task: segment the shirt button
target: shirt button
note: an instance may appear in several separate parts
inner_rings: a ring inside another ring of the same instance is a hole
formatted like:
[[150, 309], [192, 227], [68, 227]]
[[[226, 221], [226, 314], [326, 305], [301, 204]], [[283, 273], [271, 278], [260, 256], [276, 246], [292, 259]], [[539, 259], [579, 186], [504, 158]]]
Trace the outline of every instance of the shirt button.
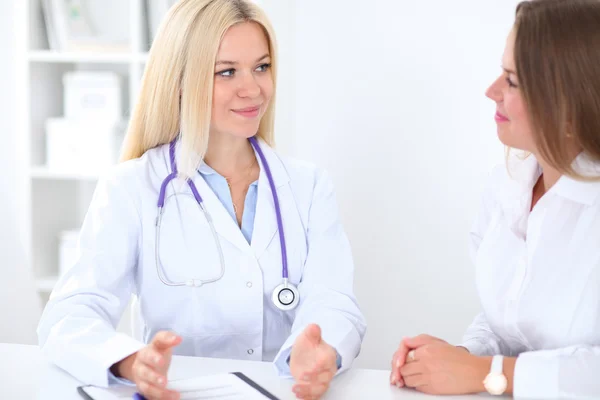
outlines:
[[252, 282], [248, 281], [250, 282], [247, 282], [246, 286], [249, 288], [251, 288], [253, 286]]
[[254, 350], [252, 349], [248, 349], [247, 352], [250, 356], [251, 355], [254, 353]]

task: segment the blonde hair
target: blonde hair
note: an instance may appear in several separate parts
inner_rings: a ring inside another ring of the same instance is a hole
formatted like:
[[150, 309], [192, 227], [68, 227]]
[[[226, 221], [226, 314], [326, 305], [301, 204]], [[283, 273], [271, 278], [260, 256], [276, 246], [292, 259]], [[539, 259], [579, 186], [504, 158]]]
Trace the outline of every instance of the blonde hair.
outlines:
[[263, 10], [249, 0], [179, 0], [169, 11], [160, 26], [150, 52], [139, 95], [124, 141], [121, 156], [121, 162], [140, 157], [149, 149], [171, 142], [180, 134], [180, 150], [177, 161], [180, 175], [189, 179], [194, 175], [207, 150], [212, 108], [212, 97], [216, 58], [222, 38], [230, 27], [245, 22], [255, 22], [263, 28], [269, 45], [274, 92], [269, 105], [261, 121], [257, 134], [269, 145], [273, 145], [274, 112], [277, 63], [275, 34], [272, 27]]

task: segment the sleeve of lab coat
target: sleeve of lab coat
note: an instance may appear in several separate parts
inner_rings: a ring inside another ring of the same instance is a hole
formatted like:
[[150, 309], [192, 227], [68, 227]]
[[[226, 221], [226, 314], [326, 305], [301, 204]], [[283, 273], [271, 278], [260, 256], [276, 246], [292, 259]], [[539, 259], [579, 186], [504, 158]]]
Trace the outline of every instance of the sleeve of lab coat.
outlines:
[[350, 245], [341, 223], [332, 182], [325, 174], [321, 173], [316, 182], [309, 216], [307, 232], [308, 238], [308, 254], [299, 288], [301, 302], [297, 310], [292, 328], [292, 333], [282, 347], [274, 362], [280, 375], [290, 376], [287, 360], [296, 337], [311, 323], [318, 324], [321, 328], [324, 341], [335, 348], [341, 358], [341, 372], [349, 368], [359, 353], [366, 328], [365, 320], [358, 306], [353, 292], [354, 268]]
[[[471, 229], [469, 237], [469, 247], [472, 263], [476, 265], [476, 259], [479, 246], [489, 226], [493, 213], [497, 206], [494, 189], [496, 182], [502, 179], [502, 175], [506, 173], [504, 165], [498, 165], [491, 174], [488, 184], [484, 190], [478, 214]], [[482, 356], [490, 356], [503, 354], [502, 352], [503, 346], [500, 338], [494, 334], [487, 321], [485, 314], [481, 311], [476, 317], [463, 336], [463, 340], [460, 346], [467, 348], [471, 354]]]
[[107, 177], [101, 179], [97, 186], [80, 232], [77, 262], [60, 280], [54, 290], [39, 322], [38, 333], [40, 347], [48, 359], [84, 383], [100, 386], [107, 386], [109, 382], [109, 369], [111, 365], [142, 348], [143, 344], [126, 335], [116, 332], [116, 327], [134, 289], [134, 276], [141, 240], [141, 221], [134, 198], [130, 193], [133, 189], [123, 174], [126, 166], [120, 165]]

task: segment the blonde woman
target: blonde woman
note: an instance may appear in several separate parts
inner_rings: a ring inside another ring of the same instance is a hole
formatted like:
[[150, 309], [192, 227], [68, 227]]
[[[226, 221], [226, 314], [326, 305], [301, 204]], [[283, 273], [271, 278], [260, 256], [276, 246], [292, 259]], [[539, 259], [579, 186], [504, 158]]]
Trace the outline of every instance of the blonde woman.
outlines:
[[461, 347], [454, 347], [440, 339], [425, 335], [404, 340], [394, 358], [391, 383], [435, 394], [463, 394], [488, 391], [492, 395], [508, 394], [518, 398], [600, 398], [600, 45], [600, 0], [536, 0], [519, 3], [514, 27], [508, 38], [502, 61], [503, 72], [487, 91], [487, 96], [495, 102], [498, 137], [504, 145], [530, 153], [528, 157], [511, 157], [508, 167], [502, 166], [493, 173], [471, 234], [471, 248], [476, 270], [478, 291], [483, 309], [467, 330]]
[[[274, 33], [262, 10], [248, 0], [181, 0], [171, 8], [152, 46], [140, 94], [124, 144], [123, 162], [99, 182], [80, 234], [79, 257], [72, 269], [59, 281], [45, 310], [38, 329], [40, 345], [52, 361], [85, 383], [103, 386], [121, 380], [132, 381], [148, 399], [176, 399], [179, 395], [165, 387], [171, 354], [251, 360], [272, 360], [282, 376], [291, 375], [297, 380], [294, 390], [299, 398], [318, 398], [325, 392], [335, 374], [350, 367], [359, 351], [366, 326], [353, 294], [353, 263], [349, 244], [341, 224], [331, 181], [325, 173], [309, 164], [282, 158], [272, 149], [277, 58]], [[143, 334], [137, 339], [114, 331], [132, 294], [138, 309]]]

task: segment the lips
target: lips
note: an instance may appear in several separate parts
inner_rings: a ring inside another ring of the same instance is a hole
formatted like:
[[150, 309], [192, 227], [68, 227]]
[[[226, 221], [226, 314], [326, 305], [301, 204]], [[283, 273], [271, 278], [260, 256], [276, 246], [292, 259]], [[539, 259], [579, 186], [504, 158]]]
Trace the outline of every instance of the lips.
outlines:
[[231, 110], [235, 113], [241, 116], [248, 118], [254, 118], [258, 116], [261, 108], [261, 106], [250, 106], [252, 107], [248, 107], [240, 109], [237, 109]]
[[499, 122], [508, 122], [509, 120], [506, 116], [497, 111], [495, 115], [495, 120]]
[[258, 106], [253, 106], [245, 108], [239, 109], [235, 109], [232, 111], [237, 112], [251, 112], [256, 111], [260, 109], [260, 105], [256, 105]]

